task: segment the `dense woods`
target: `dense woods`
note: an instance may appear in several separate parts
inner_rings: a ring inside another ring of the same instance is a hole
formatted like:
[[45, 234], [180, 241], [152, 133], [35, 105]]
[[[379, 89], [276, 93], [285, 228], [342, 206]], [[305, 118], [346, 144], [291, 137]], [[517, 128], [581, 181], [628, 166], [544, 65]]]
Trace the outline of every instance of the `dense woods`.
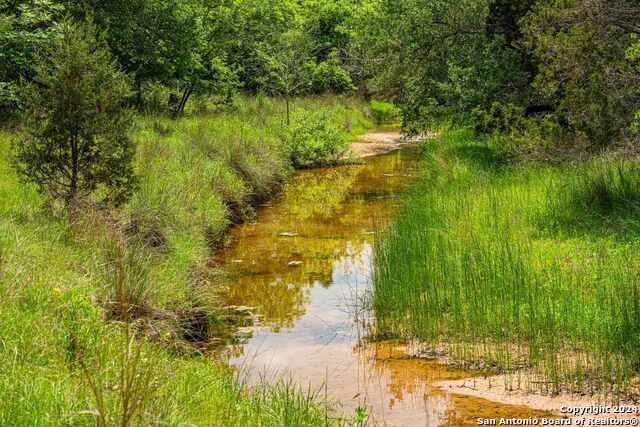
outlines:
[[510, 117], [507, 131], [532, 132], [541, 137], [557, 139], [559, 135], [578, 136], [580, 142], [594, 148], [624, 141], [633, 143], [633, 127], [639, 102], [637, 93], [639, 44], [637, 37], [640, 7], [634, 0], [598, 1], [543, 1], [473, 0], [458, 2], [414, 0], [251, 1], [142, 1], [3, 1], [0, 30], [3, 62], [0, 68], [0, 100], [4, 120], [16, 117], [20, 83], [35, 79], [34, 58], [61, 37], [64, 19], [93, 22], [132, 83], [132, 93], [126, 104], [142, 111], [167, 111], [181, 115], [194, 95], [216, 96], [222, 103], [238, 92], [265, 93], [289, 97], [312, 93], [357, 91], [368, 96], [388, 98], [403, 106], [406, 128], [420, 131], [443, 120], [468, 121], [474, 108], [490, 112], [495, 102], [517, 113]]
[[[353, 137], [377, 126], [399, 122], [406, 136], [439, 136], [421, 144], [430, 171], [408, 198], [388, 236], [377, 242], [373, 300], [379, 336], [443, 343], [467, 366], [512, 371], [514, 343], [551, 392], [601, 392], [624, 396], [639, 375], [640, 322], [637, 244], [640, 195], [637, 160], [640, 126], [640, 0], [0, 0], [0, 357], [10, 368], [0, 371], [0, 425], [347, 425], [351, 418], [322, 406], [289, 383], [262, 384], [250, 391], [227, 369], [200, 359], [201, 350], [231, 325], [220, 311], [219, 274], [208, 258], [226, 245], [228, 228], [254, 219], [257, 207], [274, 197], [293, 170], [355, 162], [347, 155]], [[565, 351], [571, 362], [554, 358]]]

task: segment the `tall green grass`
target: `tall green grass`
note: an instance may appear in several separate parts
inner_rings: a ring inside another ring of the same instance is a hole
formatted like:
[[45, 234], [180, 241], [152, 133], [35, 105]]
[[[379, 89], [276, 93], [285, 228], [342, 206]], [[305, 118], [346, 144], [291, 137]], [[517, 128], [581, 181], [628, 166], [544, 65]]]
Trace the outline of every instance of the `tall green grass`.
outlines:
[[[272, 194], [292, 170], [285, 145], [284, 104], [270, 98], [240, 99], [231, 107], [211, 114], [191, 115], [175, 120], [159, 116], [138, 117], [132, 136], [138, 147], [136, 166], [141, 185], [130, 202], [115, 211], [92, 206], [70, 218], [58, 218], [46, 210], [45, 200], [32, 186], [20, 182], [9, 164], [11, 133], [0, 133], [0, 360], [0, 425], [150, 425], [299, 426], [338, 423], [337, 417], [310, 393], [289, 382], [249, 387], [211, 356], [201, 356], [185, 343], [190, 340], [215, 340], [217, 293], [216, 270], [209, 265], [208, 257], [223, 243], [228, 226], [252, 218], [254, 206]], [[346, 133], [370, 126], [363, 102], [354, 99], [314, 98], [294, 101], [293, 108], [326, 109]]]
[[407, 198], [397, 220], [379, 242], [376, 249], [373, 298], [379, 334], [421, 340], [434, 347], [443, 347], [459, 363], [508, 373], [508, 387], [521, 387], [553, 392], [584, 392], [621, 397], [636, 387], [640, 364], [640, 241], [640, 204], [640, 178], [637, 161], [607, 156], [581, 164], [558, 166], [506, 165], [491, 142], [475, 140], [469, 131], [446, 131], [442, 137], [425, 144], [426, 175]]

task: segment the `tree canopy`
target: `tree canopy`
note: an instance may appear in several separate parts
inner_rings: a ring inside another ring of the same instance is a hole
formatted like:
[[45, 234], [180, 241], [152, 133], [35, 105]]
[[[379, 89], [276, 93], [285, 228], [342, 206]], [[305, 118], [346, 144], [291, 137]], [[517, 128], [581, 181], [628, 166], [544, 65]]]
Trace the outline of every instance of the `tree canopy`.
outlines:
[[218, 96], [229, 100], [235, 91], [264, 92], [286, 98], [310, 93], [358, 91], [361, 95], [393, 101], [402, 107], [406, 129], [420, 131], [442, 121], [467, 122], [475, 109], [489, 111], [495, 103], [518, 106], [526, 117], [540, 116], [595, 146], [604, 146], [632, 134], [640, 104], [638, 92], [640, 5], [636, 0], [464, 0], [453, 2], [442, 0], [183, 0], [178, 2], [166, 0], [1, 0], [0, 5], [0, 107], [5, 115], [16, 110], [18, 81], [34, 79], [33, 55], [59, 38], [59, 24], [66, 15], [77, 21], [92, 19], [123, 71], [130, 75], [134, 86], [128, 104], [144, 110], [149, 93], [159, 86], [166, 89], [163, 102], [168, 110], [181, 114], [193, 94]]

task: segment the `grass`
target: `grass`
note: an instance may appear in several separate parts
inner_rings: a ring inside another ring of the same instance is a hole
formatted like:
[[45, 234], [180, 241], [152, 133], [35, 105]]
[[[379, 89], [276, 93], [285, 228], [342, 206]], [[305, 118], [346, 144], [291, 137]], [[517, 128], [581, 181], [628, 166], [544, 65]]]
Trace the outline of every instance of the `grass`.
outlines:
[[377, 245], [373, 300], [379, 335], [421, 340], [433, 347], [443, 347], [459, 363], [489, 370], [498, 369], [508, 374], [508, 387], [521, 387], [549, 392], [591, 393], [609, 397], [624, 397], [637, 391], [640, 347], [640, 223], [639, 162], [610, 155], [570, 166], [506, 165], [492, 140], [476, 140], [467, 130], [453, 130], [424, 145], [428, 172], [408, 197], [397, 220]]
[[[212, 357], [199, 355], [187, 342], [214, 340], [217, 322], [217, 272], [207, 264], [210, 254], [224, 243], [227, 227], [252, 218], [254, 205], [274, 194], [292, 170], [287, 156], [283, 104], [270, 98], [239, 99], [231, 109], [200, 114], [192, 113], [177, 120], [156, 116], [140, 116], [131, 135], [138, 147], [136, 166], [142, 184], [129, 203], [114, 211], [92, 206], [70, 218], [59, 218], [46, 211], [44, 198], [32, 186], [20, 182], [9, 164], [11, 133], [0, 133], [0, 359], [0, 425], [220, 425], [308, 426], [339, 423], [337, 414], [316, 401], [314, 394], [286, 381], [275, 384], [245, 385], [235, 373]], [[363, 102], [347, 98], [329, 97], [296, 100], [292, 107], [329, 110], [332, 120], [342, 124], [345, 134], [363, 131], [371, 126]]]

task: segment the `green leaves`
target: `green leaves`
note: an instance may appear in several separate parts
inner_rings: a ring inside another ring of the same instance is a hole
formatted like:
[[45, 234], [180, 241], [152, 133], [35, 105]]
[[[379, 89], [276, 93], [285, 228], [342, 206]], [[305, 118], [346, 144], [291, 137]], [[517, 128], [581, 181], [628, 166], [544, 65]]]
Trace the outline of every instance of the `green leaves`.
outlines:
[[301, 109], [294, 112], [292, 121], [289, 131], [288, 146], [291, 162], [295, 168], [307, 168], [335, 162], [341, 159], [349, 147], [349, 143], [343, 136], [343, 131], [330, 119], [328, 111], [324, 110], [310, 111]]
[[0, 121], [9, 119], [12, 114], [18, 99], [17, 94], [17, 84], [20, 78], [30, 78], [33, 74], [32, 66], [34, 53], [38, 50], [44, 48], [52, 43], [58, 35], [58, 21], [64, 12], [64, 7], [50, 0], [32, 1], [11, 3], [0, 1]]
[[34, 183], [53, 200], [63, 200], [66, 205], [93, 194], [101, 200], [119, 204], [129, 196], [136, 182], [131, 162], [134, 154], [134, 147], [127, 136], [131, 117], [124, 108], [124, 101], [130, 94], [129, 79], [118, 69], [105, 43], [96, 36], [95, 29], [91, 23], [76, 25], [67, 20], [61, 23], [61, 36], [47, 50], [39, 55], [36, 62], [34, 83], [26, 84], [21, 90], [21, 103], [26, 113], [23, 133], [14, 146], [15, 153], [14, 164], [20, 175], [26, 180]]
[[618, 139], [631, 124], [633, 113], [640, 105], [640, 99], [636, 88], [640, 80], [640, 75], [632, 67], [634, 52], [628, 22], [640, 19], [640, 7], [627, 0], [616, 0], [615, 2], [601, 1], [595, 2], [577, 1], [570, 4], [558, 1], [540, 5], [521, 22], [527, 47], [532, 50], [539, 65], [533, 86], [548, 102], [557, 105], [559, 121], [595, 146], [605, 146]]

